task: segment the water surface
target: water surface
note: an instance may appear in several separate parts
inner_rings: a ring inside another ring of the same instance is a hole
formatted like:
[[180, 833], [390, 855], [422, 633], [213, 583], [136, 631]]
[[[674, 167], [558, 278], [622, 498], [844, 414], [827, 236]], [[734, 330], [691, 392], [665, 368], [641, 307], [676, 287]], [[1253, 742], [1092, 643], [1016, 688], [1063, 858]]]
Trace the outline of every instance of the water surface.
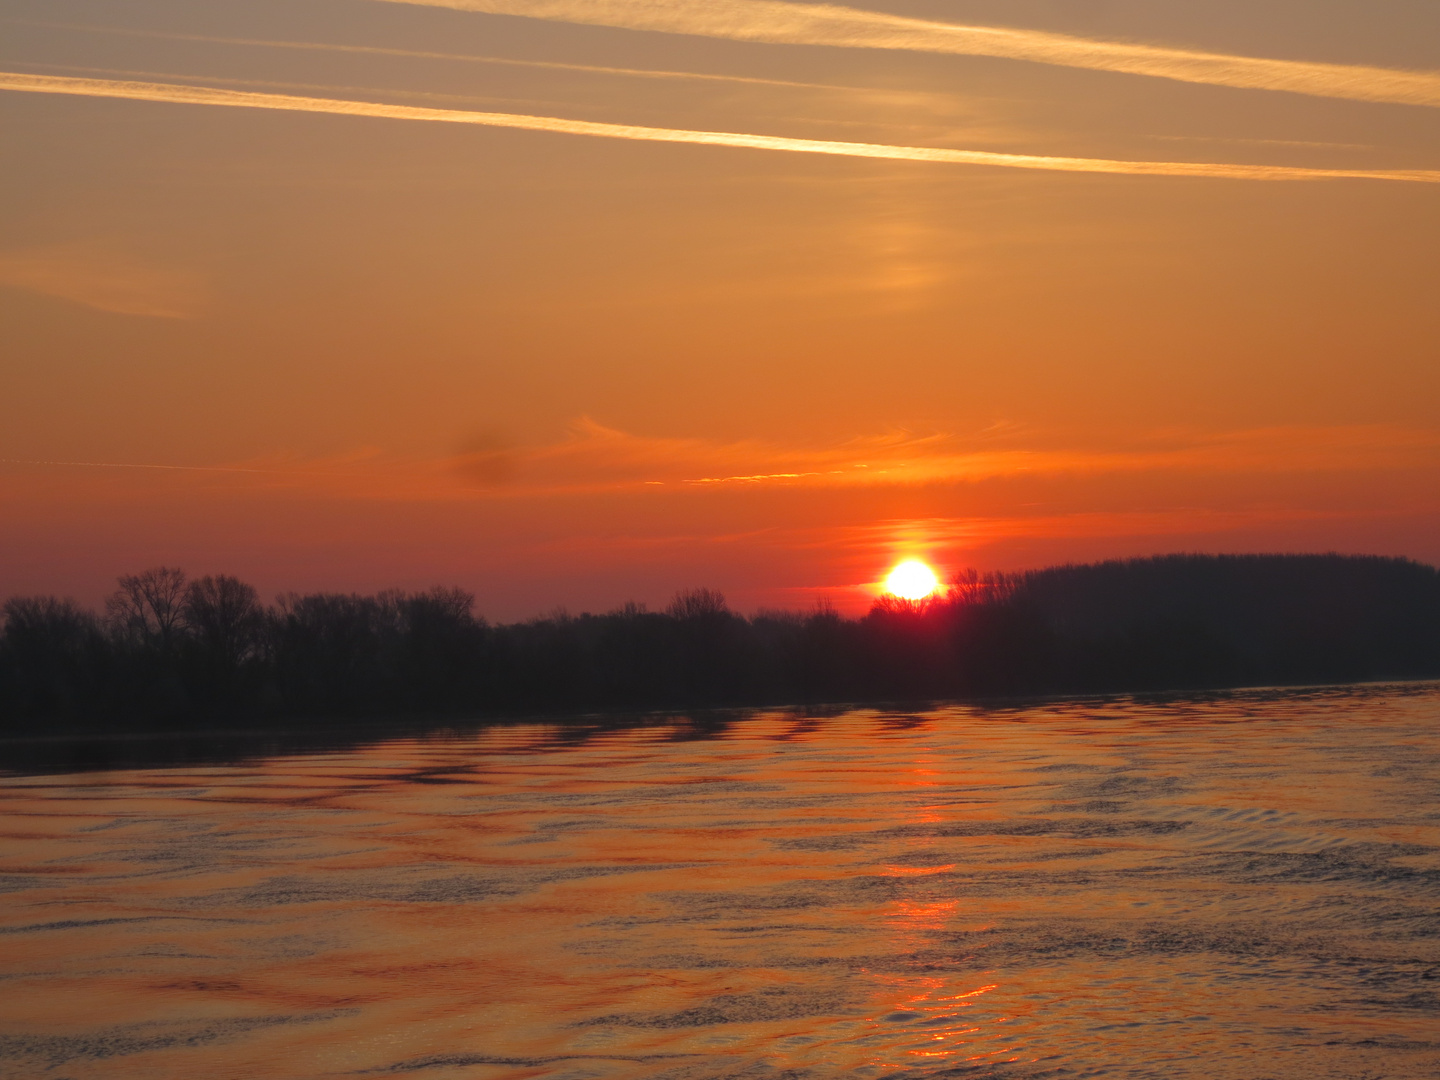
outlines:
[[920, 712], [768, 713], [623, 727], [514, 725], [225, 763], [8, 776], [0, 780], [0, 1075], [53, 1078], [543, 1077], [576, 1080], [958, 1076], [1400, 1080], [1440, 1075], [1440, 691], [1428, 685], [1240, 693], [1176, 700], [1096, 700], [994, 709], [964, 706]]

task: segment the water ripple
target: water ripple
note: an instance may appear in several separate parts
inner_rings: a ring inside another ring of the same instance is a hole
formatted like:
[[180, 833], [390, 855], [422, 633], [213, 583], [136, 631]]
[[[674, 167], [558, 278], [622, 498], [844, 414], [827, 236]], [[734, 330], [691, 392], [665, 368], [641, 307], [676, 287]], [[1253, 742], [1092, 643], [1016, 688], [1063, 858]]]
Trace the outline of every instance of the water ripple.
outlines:
[[823, 1080], [830, 1077], [1161, 1078], [1165, 1080], [1420, 1080], [1440, 1073], [1440, 690], [1431, 684], [1012, 705], [656, 719], [628, 726], [516, 724], [239, 761], [0, 778], [0, 935], [0, 1073], [15, 1078], [301, 1078], [388, 1075], [497, 1080]]

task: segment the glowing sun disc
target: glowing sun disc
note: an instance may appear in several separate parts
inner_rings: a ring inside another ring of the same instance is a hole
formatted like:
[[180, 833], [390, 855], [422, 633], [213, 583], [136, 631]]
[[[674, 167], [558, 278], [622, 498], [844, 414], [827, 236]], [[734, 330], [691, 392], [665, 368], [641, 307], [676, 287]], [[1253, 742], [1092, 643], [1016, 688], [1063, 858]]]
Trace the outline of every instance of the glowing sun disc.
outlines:
[[885, 582], [885, 589], [890, 594], [906, 600], [917, 601], [930, 596], [936, 589], [939, 583], [935, 572], [921, 561], [912, 559], [900, 563], [890, 572]]

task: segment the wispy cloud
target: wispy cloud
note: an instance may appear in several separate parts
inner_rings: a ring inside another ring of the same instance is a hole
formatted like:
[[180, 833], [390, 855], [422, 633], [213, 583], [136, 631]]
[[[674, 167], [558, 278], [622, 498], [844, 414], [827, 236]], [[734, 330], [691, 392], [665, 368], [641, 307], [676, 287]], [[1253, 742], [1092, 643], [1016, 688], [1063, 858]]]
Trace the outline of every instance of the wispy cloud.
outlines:
[[272, 473], [280, 471], [271, 467], [267, 469], [232, 466], [204, 466], [118, 462], [104, 462], [77, 460], [13, 458], [0, 458], [0, 465], [40, 466], [45, 467], [150, 470], [173, 472], [206, 472], [251, 474]]
[[87, 468], [166, 468], [195, 473], [247, 473], [262, 487], [357, 498], [411, 501], [566, 497], [612, 494], [694, 494], [781, 488], [802, 490], [918, 487], [1054, 477], [1095, 478], [1155, 474], [1217, 476], [1434, 471], [1440, 458], [1440, 433], [1388, 426], [1292, 427], [1219, 432], [1172, 432], [1126, 446], [1101, 448], [1086, 444], [1037, 446], [1013, 435], [997, 442], [993, 437], [890, 431], [828, 444], [788, 444], [769, 441], [646, 436], [618, 430], [582, 417], [560, 440], [526, 447], [490, 436], [470, 441], [456, 454], [438, 458], [395, 458], [371, 449], [323, 459], [243, 461], [223, 466], [161, 466], [89, 461], [11, 461], [16, 465]]
[[1440, 183], [1440, 170], [1379, 170], [1323, 169], [1241, 164], [1140, 161], [1015, 154], [941, 148], [805, 139], [766, 135], [637, 126], [518, 114], [438, 109], [353, 100], [293, 96], [186, 85], [0, 72], [0, 90], [357, 116], [432, 122], [446, 122], [639, 141], [691, 144], [863, 158], [1085, 173], [1274, 181], [1352, 179]]
[[[55, 471], [92, 476], [88, 489], [97, 498], [159, 485], [193, 491], [266, 493], [303, 500], [451, 504], [546, 500], [561, 505], [570, 500], [603, 497], [709, 500], [747, 494], [784, 488], [789, 498], [925, 489], [1040, 480], [1096, 481], [1112, 490], [1127, 477], [1167, 477], [1182, 490], [1194, 479], [1325, 476], [1341, 490], [1353, 491], [1374, 475], [1412, 476], [1416, 505], [1436, 509], [1431, 480], [1440, 465], [1440, 432], [1383, 425], [1267, 428], [1224, 432], [1169, 432], [1119, 447], [1099, 448], [1086, 440], [1041, 446], [1014, 434], [1003, 437], [887, 432], [828, 444], [645, 436], [621, 431], [581, 418], [560, 440], [521, 446], [493, 436], [470, 441], [456, 454], [438, 457], [395, 457], [373, 448], [313, 459], [273, 458], [212, 464], [40, 458], [0, 458], [0, 481], [19, 488], [51, 491]], [[909, 538], [921, 546], [979, 536], [984, 514], [959, 520], [964, 536], [927, 525]], [[1172, 508], [1165, 512], [1193, 519], [1194, 508]], [[891, 523], [875, 527], [894, 535]]]
[[808, 546], [818, 548], [848, 547], [863, 553], [888, 544], [919, 549], [943, 549], [1018, 538], [1059, 538], [1154, 537], [1232, 532], [1258, 525], [1272, 525], [1283, 522], [1310, 523], [1354, 516], [1354, 509], [1315, 509], [1271, 506], [1220, 509], [1200, 507], [1113, 511], [1089, 511], [1061, 514], [1003, 514], [887, 520], [814, 532]]
[[[678, 490], [780, 486], [797, 487], [913, 486], [1032, 476], [1134, 474], [1148, 472], [1182, 472], [1211, 475], [1382, 470], [1433, 468], [1440, 457], [1440, 433], [1383, 426], [1272, 428], [1216, 433], [1175, 433], [1116, 450], [1075, 447], [1043, 448], [942, 434], [919, 435], [898, 430], [826, 446], [789, 446], [756, 440], [727, 442], [690, 438], [647, 437], [616, 430], [585, 419], [575, 422], [568, 437], [546, 446], [462, 453], [448, 463], [461, 478], [496, 488], [512, 485], [522, 492], [578, 492], [648, 488]], [[497, 467], [496, 453], [503, 455], [503, 470]]]
[[[729, 83], [867, 94], [881, 93], [870, 88], [723, 74], [644, 68], [632, 68], [522, 59], [482, 55], [333, 43], [240, 38], [130, 29], [126, 28], [17, 20], [2, 20], [13, 24], [148, 39], [252, 47], [432, 60], [637, 78]], [[934, 95], [884, 90], [887, 97], [929, 97]]]
[[70, 301], [101, 311], [126, 315], [181, 319], [199, 316], [205, 305], [205, 290], [194, 274], [155, 265], [102, 244], [71, 243], [37, 246], [0, 251], [0, 285]]
[[1027, 29], [949, 24], [833, 5], [788, 3], [781, 0], [388, 0], [394, 2], [611, 27], [771, 43], [901, 50], [996, 57], [1236, 88], [1281, 91], [1339, 99], [1440, 107], [1440, 73], [1242, 56], [1142, 44], [1091, 39]]

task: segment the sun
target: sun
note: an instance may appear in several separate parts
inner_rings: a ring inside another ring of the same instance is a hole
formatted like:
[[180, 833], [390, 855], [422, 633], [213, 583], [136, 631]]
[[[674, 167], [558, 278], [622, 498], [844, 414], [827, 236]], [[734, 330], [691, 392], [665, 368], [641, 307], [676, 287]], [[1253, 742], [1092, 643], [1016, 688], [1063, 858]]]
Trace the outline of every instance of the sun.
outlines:
[[885, 590], [890, 594], [906, 600], [917, 601], [924, 599], [934, 593], [940, 583], [934, 571], [924, 563], [918, 560], [912, 559], [901, 562], [890, 572], [885, 581]]

